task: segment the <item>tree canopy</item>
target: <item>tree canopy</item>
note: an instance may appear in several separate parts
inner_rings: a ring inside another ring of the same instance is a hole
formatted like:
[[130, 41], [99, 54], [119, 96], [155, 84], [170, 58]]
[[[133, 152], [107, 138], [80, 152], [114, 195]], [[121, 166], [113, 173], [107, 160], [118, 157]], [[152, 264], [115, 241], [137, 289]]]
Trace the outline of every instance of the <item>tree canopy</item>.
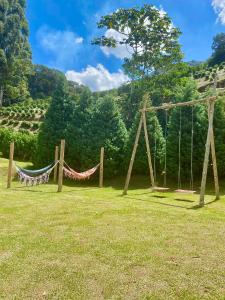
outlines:
[[0, 83], [0, 106], [5, 103], [8, 104], [19, 101], [25, 100], [29, 95], [27, 85], [27, 76], [31, 69], [31, 53], [28, 38], [28, 32], [29, 34], [28, 26], [25, 15], [25, 8], [26, 0], [2, 0], [0, 3]]
[[214, 37], [212, 47], [213, 52], [212, 55], [209, 60], [209, 65], [211, 66], [215, 66], [213, 65], [219, 64], [223, 62], [225, 62], [225, 33], [221, 33], [219, 34], [218, 34]]
[[[147, 4], [140, 8], [119, 9], [110, 15], [103, 16], [98, 24], [98, 28], [106, 28], [108, 33], [111, 31], [111, 35], [104, 34], [102, 37], [94, 39], [92, 43], [97, 45], [116, 48], [119, 44], [127, 47], [127, 56], [124, 61], [124, 69], [131, 77], [136, 78], [142, 77], [150, 74], [156, 70], [160, 70], [180, 60], [182, 56], [178, 39], [181, 33], [179, 29], [174, 27], [170, 17], [163, 11], [156, 8], [155, 6]], [[117, 34], [112, 34], [116, 32]]]

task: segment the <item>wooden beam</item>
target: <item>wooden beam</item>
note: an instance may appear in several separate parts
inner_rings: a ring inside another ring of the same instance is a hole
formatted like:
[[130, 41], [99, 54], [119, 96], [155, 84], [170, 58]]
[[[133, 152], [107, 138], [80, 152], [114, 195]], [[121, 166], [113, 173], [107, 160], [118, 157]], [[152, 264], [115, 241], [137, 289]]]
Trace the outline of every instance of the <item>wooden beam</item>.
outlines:
[[134, 161], [137, 149], [139, 140], [142, 127], [143, 123], [143, 118], [141, 113], [141, 115], [139, 125], [138, 127], [136, 136], [134, 145], [130, 162], [127, 175], [125, 184], [124, 188], [123, 195], [127, 195], [127, 193], [130, 181]]
[[65, 140], [61, 140], [60, 155], [59, 169], [58, 184], [58, 192], [61, 192], [62, 191], [63, 181], [63, 172], [64, 160], [65, 144]]
[[100, 165], [99, 180], [99, 187], [102, 188], [103, 186], [104, 169], [104, 147], [101, 147], [100, 158]]
[[217, 163], [215, 147], [215, 144], [214, 133], [212, 129], [210, 140], [211, 148], [212, 161], [213, 167], [214, 180], [215, 188], [216, 200], [218, 200], [220, 199], [219, 184], [218, 176]]
[[[152, 164], [151, 152], [150, 147], [148, 135], [147, 125], [146, 118], [146, 113], [144, 110], [142, 113], [143, 125], [144, 129], [144, 133], [146, 145], [148, 161], [150, 175], [151, 185], [154, 189], [155, 183], [154, 174]], [[145, 102], [145, 107], [143, 108], [146, 108], [146, 104]]]
[[[59, 159], [59, 148], [57, 145], [55, 148], [55, 161], [56, 163]], [[57, 182], [58, 168], [58, 164], [57, 164], [54, 169], [54, 182]]]
[[[220, 199], [219, 190], [218, 171], [217, 168], [217, 161], [216, 157], [215, 144], [214, 130], [213, 127], [211, 133], [210, 138], [211, 150], [212, 160], [213, 168], [214, 180], [215, 188], [216, 200], [218, 200]], [[217, 75], [216, 73], [214, 84], [214, 93], [216, 96], [217, 92], [218, 74]], [[210, 112], [208, 109], [208, 119], [210, 115]]]
[[7, 188], [11, 188], [12, 176], [12, 168], [13, 164], [14, 152], [14, 142], [11, 142], [10, 145], [9, 161], [8, 170], [7, 186]]
[[185, 102], [175, 103], [166, 103], [160, 106], [156, 107], [152, 107], [140, 110], [141, 112], [146, 111], [153, 111], [162, 110], [167, 109], [165, 110], [171, 109], [176, 107], [189, 106], [193, 106], [197, 104], [210, 102], [218, 100], [216, 96], [206, 98], [197, 100]]
[[201, 186], [200, 197], [199, 202], [199, 206], [204, 206], [205, 202], [204, 200], [205, 194], [206, 184], [208, 168], [210, 151], [211, 146], [211, 142], [213, 130], [213, 126], [214, 110], [215, 103], [214, 101], [210, 101], [209, 104], [209, 121], [208, 128], [207, 139], [205, 149], [205, 154], [203, 168]]

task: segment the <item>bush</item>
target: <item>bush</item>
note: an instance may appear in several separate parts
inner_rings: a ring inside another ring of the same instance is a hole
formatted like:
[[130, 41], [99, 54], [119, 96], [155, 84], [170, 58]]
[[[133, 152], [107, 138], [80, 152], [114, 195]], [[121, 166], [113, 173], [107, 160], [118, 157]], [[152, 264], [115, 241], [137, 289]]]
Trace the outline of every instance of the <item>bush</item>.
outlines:
[[20, 127], [25, 129], [29, 129], [31, 126], [30, 122], [26, 121], [22, 121], [24, 122], [21, 122], [21, 126]]
[[37, 138], [36, 135], [34, 135], [26, 133], [18, 132], [14, 132], [13, 130], [6, 128], [1, 128], [0, 131], [0, 146], [3, 156], [3, 157], [8, 158], [9, 154], [9, 150], [10, 144], [13, 140], [15, 143], [15, 150], [14, 157], [15, 159], [26, 160], [26, 161], [31, 160], [35, 157], [36, 153], [37, 142]]

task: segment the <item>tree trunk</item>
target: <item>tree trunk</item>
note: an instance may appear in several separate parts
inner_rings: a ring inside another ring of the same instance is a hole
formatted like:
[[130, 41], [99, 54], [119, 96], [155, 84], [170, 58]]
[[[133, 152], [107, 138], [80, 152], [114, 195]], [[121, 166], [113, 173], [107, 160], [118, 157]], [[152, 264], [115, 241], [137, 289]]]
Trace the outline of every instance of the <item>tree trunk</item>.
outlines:
[[0, 86], [0, 109], [3, 105], [3, 88], [4, 87]]

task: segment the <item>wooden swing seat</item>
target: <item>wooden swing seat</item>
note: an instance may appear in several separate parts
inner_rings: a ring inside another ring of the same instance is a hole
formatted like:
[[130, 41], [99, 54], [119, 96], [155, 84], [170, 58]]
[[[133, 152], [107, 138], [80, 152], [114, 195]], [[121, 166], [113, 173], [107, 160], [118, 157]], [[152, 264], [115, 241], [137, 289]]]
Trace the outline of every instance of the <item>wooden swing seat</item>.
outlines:
[[152, 191], [159, 192], [166, 192], [170, 190], [170, 188], [164, 187], [152, 187]]
[[176, 189], [178, 190], [175, 190], [176, 193], [187, 194], [193, 194], [197, 192], [193, 190], [192, 190]]

